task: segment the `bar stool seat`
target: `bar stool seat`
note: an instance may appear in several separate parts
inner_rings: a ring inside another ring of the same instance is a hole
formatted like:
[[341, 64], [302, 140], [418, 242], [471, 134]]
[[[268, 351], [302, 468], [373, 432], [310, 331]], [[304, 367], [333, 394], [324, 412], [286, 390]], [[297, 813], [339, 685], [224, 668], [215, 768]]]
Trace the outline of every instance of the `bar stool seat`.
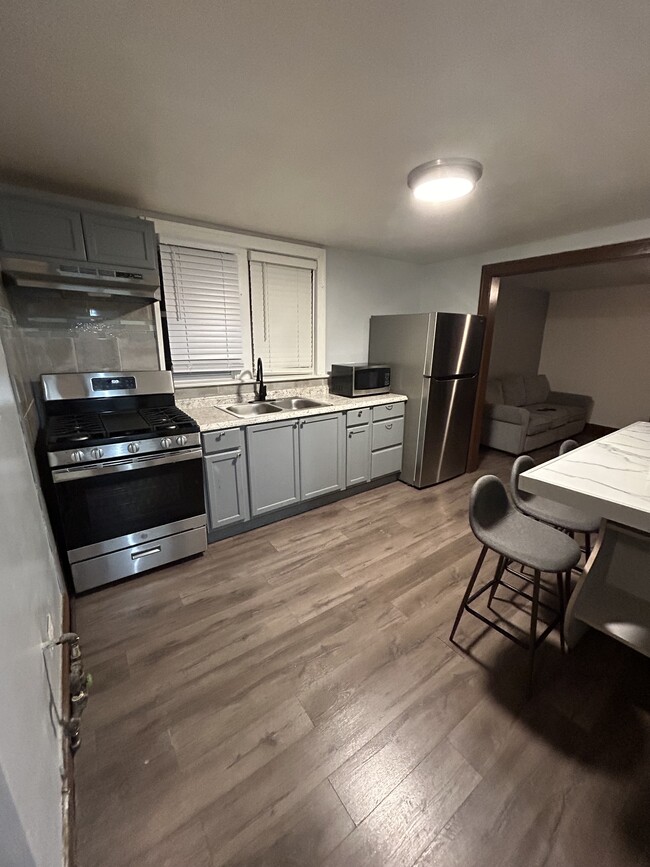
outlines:
[[[565, 609], [565, 583], [571, 571], [580, 559], [581, 551], [576, 541], [566, 534], [517, 511], [509, 499], [504, 484], [495, 476], [484, 476], [474, 484], [470, 497], [469, 520], [472, 531], [483, 546], [457, 613], [450, 636], [452, 642], [464, 611], [469, 613], [529, 651], [529, 667], [528, 690], [530, 695], [533, 676], [535, 650], [555, 626], [559, 625], [561, 644], [564, 650], [563, 624]], [[486, 591], [490, 592], [488, 605], [490, 609], [497, 587], [501, 584], [532, 602], [529, 634], [527, 642], [470, 605]], [[551, 607], [539, 601], [543, 572], [556, 573], [558, 605], [555, 618], [538, 636], [537, 625], [539, 606]], [[489, 549], [500, 555], [493, 578], [477, 590], [473, 590]], [[501, 581], [505, 572], [515, 575], [532, 586], [532, 595]], [[514, 561], [533, 569], [533, 577], [514, 570], [511, 565]]]
[[580, 557], [577, 543], [569, 536], [559, 532], [546, 524], [535, 521], [512, 509], [493, 526], [481, 528], [479, 539], [491, 549], [513, 561], [539, 571], [552, 573], [565, 572], [577, 563]]
[[524, 514], [550, 525], [568, 530], [572, 532], [578, 532], [588, 534], [598, 532], [600, 520], [575, 508], [549, 500], [535, 494], [531, 500], [523, 500], [520, 506], [518, 501], [517, 505]]

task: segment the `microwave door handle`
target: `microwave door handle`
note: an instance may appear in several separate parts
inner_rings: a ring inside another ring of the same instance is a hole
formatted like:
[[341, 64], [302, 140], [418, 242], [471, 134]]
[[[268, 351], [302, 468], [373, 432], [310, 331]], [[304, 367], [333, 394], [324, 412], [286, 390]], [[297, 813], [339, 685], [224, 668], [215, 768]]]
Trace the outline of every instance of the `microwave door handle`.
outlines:
[[177, 452], [168, 453], [164, 455], [144, 456], [123, 461], [101, 464], [97, 464], [76, 468], [63, 468], [51, 471], [54, 483], [58, 483], [103, 475], [108, 475], [116, 473], [141, 469], [149, 467], [177, 463], [201, 457], [203, 450], [199, 447]]

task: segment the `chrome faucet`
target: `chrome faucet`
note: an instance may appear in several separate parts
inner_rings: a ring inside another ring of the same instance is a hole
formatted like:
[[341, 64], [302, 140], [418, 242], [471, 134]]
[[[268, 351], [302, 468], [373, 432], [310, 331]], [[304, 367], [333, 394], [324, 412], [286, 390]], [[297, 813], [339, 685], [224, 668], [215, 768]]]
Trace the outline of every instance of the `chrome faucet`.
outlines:
[[255, 401], [265, 401], [267, 397], [267, 389], [264, 383], [263, 366], [262, 359], [258, 357], [256, 370], [255, 391]]

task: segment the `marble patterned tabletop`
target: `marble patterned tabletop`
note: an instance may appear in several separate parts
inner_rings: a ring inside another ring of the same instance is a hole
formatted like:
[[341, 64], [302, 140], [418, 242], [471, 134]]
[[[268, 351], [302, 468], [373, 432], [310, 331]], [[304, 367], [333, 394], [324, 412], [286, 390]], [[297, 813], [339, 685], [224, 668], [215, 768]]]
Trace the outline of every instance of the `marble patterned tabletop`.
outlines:
[[650, 534], [650, 423], [639, 421], [551, 460], [522, 474], [520, 478], [520, 485], [523, 490], [540, 495]]
[[[237, 417], [224, 411], [222, 407], [237, 404], [237, 395], [219, 396], [204, 396], [195, 398], [179, 399], [176, 402], [179, 408], [194, 418], [203, 432], [221, 429], [236, 428], [278, 420], [291, 419], [351, 410], [367, 407], [386, 405], [407, 401], [407, 396], [394, 393], [351, 398], [331, 394], [323, 389], [307, 388], [287, 390], [273, 390], [269, 387], [268, 401], [285, 397], [297, 396], [306, 397], [324, 402], [325, 406], [299, 410], [285, 410], [276, 414], [243, 418]], [[250, 395], [246, 394], [245, 401], [249, 400]]]

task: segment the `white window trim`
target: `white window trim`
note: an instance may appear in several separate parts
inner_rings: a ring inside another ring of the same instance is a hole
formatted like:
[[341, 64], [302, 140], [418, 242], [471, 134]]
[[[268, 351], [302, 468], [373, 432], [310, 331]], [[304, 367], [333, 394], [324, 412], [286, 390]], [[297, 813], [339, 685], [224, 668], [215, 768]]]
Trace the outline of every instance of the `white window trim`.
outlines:
[[[190, 246], [206, 249], [216, 249], [236, 255], [241, 288], [243, 322], [250, 323], [250, 300], [248, 262], [249, 253], [260, 256], [277, 254], [281, 256], [316, 261], [316, 273], [314, 297], [314, 372], [310, 374], [290, 374], [265, 377], [268, 381], [314, 379], [326, 377], [326, 252], [324, 248], [306, 245], [290, 241], [270, 239], [257, 236], [183, 223], [154, 219], [155, 229], [162, 243]], [[229, 385], [240, 380], [212, 377], [190, 377], [185, 375], [177, 379], [177, 387], [196, 387], [214, 385]], [[245, 331], [243, 343], [245, 355], [254, 363], [252, 352], [252, 330], [249, 326]]]

